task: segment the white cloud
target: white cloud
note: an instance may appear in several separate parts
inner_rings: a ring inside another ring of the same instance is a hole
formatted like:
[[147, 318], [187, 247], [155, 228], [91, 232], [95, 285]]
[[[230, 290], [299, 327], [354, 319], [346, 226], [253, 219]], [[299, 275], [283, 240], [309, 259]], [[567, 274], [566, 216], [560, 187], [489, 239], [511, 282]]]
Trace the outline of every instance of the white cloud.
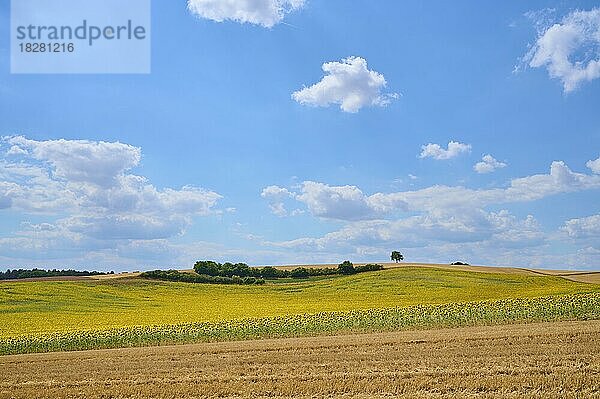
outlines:
[[235, 21], [241, 23], [248, 23], [270, 28], [279, 23], [284, 19], [285, 15], [303, 7], [305, 0], [188, 0], [188, 9], [194, 14], [203, 18], [219, 22], [227, 20]]
[[583, 83], [600, 77], [600, 8], [594, 8], [588, 11], [574, 11], [565, 16], [561, 21], [542, 29], [535, 43], [523, 60], [532, 68], [545, 67], [551, 77], [561, 80], [565, 93], [575, 90]]
[[570, 237], [575, 238], [600, 238], [600, 215], [594, 215], [589, 217], [567, 220], [561, 230], [567, 233]]
[[389, 201], [401, 200], [408, 204], [409, 210], [414, 211], [427, 211], [439, 209], [466, 209], [474, 207], [481, 207], [500, 204], [535, 201], [552, 195], [600, 188], [600, 176], [583, 174], [574, 172], [561, 161], [556, 161], [551, 164], [549, 173], [534, 175], [512, 179], [507, 188], [471, 189], [463, 187], [433, 186], [419, 190], [386, 194], [380, 194]]
[[[293, 199], [304, 204], [313, 215], [318, 217], [341, 220], [361, 220], [377, 218], [399, 209], [403, 209], [406, 205], [400, 199], [388, 198], [379, 193], [367, 197], [357, 186], [330, 186], [322, 183], [306, 181], [300, 185], [300, 192], [296, 193], [278, 186], [270, 186], [263, 189], [261, 196], [269, 201], [269, 205], [273, 213], [279, 216], [285, 216], [289, 214], [284, 205], [284, 200]], [[296, 209], [290, 214], [297, 215], [305, 213], [300, 209]]]
[[[53, 167], [53, 177], [75, 182], [85, 182], [103, 187], [110, 187], [116, 183], [116, 178], [128, 170], [138, 165], [141, 158], [141, 148], [117, 142], [93, 142], [86, 140], [55, 140], [41, 141], [29, 140], [21, 136], [4, 138], [8, 143], [21, 149], [30, 150], [32, 158], [47, 163]], [[25, 150], [22, 155], [28, 154]]]
[[368, 200], [364, 195], [361, 190], [354, 186], [328, 186], [321, 183], [307, 181], [302, 184], [302, 193], [297, 196], [298, 200], [306, 204], [311, 213], [315, 216], [349, 220], [354, 219], [359, 219], [369, 216], [373, 213], [373, 209], [369, 205]]
[[600, 174], [600, 156], [599, 158], [595, 160], [591, 160], [586, 163], [586, 165], [592, 172], [596, 174]]
[[507, 166], [507, 164], [502, 162], [498, 161], [490, 155], [488, 154], [482, 157], [482, 161], [475, 164], [473, 168], [477, 173], [482, 174], [490, 173], [496, 170], [496, 169], [503, 168]]
[[352, 222], [337, 230], [316, 238], [309, 237], [280, 242], [267, 242], [263, 244], [279, 248], [306, 252], [341, 253], [352, 254], [356, 256], [362, 253], [385, 253], [391, 248], [421, 248], [439, 246], [450, 244], [468, 244], [489, 245], [494, 242], [495, 247], [509, 249], [537, 246], [543, 244], [545, 239], [538, 222], [530, 215], [523, 219], [519, 219], [505, 210], [497, 212], [485, 212], [480, 209], [469, 213], [458, 213], [454, 215], [420, 215], [397, 220], [376, 220]]
[[[532, 214], [520, 219], [507, 210], [493, 211], [487, 207], [497, 208], [504, 204], [536, 201], [556, 194], [588, 190], [600, 189], [600, 176], [574, 172], [560, 160], [551, 164], [549, 173], [513, 179], [505, 188], [471, 189], [463, 187], [433, 186], [413, 191], [367, 194], [355, 186], [332, 186], [322, 183], [308, 181], [301, 184], [297, 193], [287, 190], [294, 199], [303, 204], [313, 217], [332, 219], [342, 223], [342, 227], [323, 235], [276, 242], [263, 240], [264, 246], [296, 254], [308, 254], [323, 261], [336, 257], [370, 261], [377, 257], [386, 260], [390, 249], [401, 248], [407, 251], [412, 260], [449, 262], [458, 259], [467, 259], [477, 262], [535, 267], [550, 266], [559, 261], [566, 267], [591, 267], [592, 255], [580, 253], [577, 248], [566, 249], [564, 255], [547, 255], [548, 251], [560, 238], [557, 234], [544, 232]], [[595, 217], [588, 220], [571, 221], [566, 223], [570, 235], [590, 236], [598, 233], [599, 220]]]
[[288, 211], [285, 207], [284, 201], [289, 198], [293, 198], [295, 195], [288, 190], [284, 188], [277, 186], [273, 185], [263, 189], [261, 193], [261, 197], [267, 199], [269, 202], [269, 206], [273, 214], [278, 216], [283, 217], [288, 215]]
[[[591, 246], [585, 242], [581, 245], [570, 245], [553, 234], [544, 232], [533, 216], [529, 215], [522, 220], [506, 211], [480, 213], [476, 224], [463, 231], [451, 222], [441, 220], [437, 222], [416, 217], [412, 217], [402, 220], [381, 220], [352, 222], [335, 231], [322, 236], [298, 238], [294, 240], [275, 242], [264, 241], [262, 245], [281, 252], [280, 257], [296, 257], [297, 262], [305, 262], [308, 257], [314, 262], [337, 262], [341, 259], [350, 259], [356, 262], [370, 262], [387, 260], [392, 249], [400, 249], [407, 260], [412, 262], [447, 263], [457, 260], [467, 261], [472, 264], [520, 267], [542, 267], [581, 270], [589, 269], [596, 270], [600, 260], [600, 248], [591, 240]], [[555, 250], [558, 245], [562, 248], [560, 254]]]
[[344, 59], [340, 62], [328, 62], [323, 64], [322, 68], [326, 75], [317, 83], [293, 93], [292, 98], [299, 103], [306, 105], [326, 107], [332, 104], [339, 104], [343, 112], [355, 113], [365, 106], [385, 106], [398, 97], [397, 93], [382, 93], [388, 84], [383, 75], [377, 72], [368, 69], [367, 62], [364, 58], [352, 56]]
[[600, 176], [573, 172], [563, 161], [556, 161], [551, 164], [549, 173], [514, 178], [506, 188], [472, 189], [459, 186], [433, 186], [417, 190], [367, 195], [357, 186], [331, 186], [320, 182], [306, 181], [300, 185], [300, 193], [293, 193], [285, 189], [289, 196], [304, 204], [313, 216], [348, 221], [380, 219], [396, 212], [424, 212], [437, 215], [447, 212], [459, 213], [492, 205], [534, 201], [556, 194], [596, 189], [600, 188]]
[[5, 137], [0, 144], [17, 145], [28, 150], [18, 164], [0, 160], [0, 208], [8, 208], [25, 213], [36, 213], [55, 218], [55, 224], [61, 231], [99, 240], [140, 239], [166, 238], [182, 234], [196, 216], [205, 216], [215, 213], [214, 207], [221, 196], [214, 192], [186, 185], [180, 189], [158, 189], [143, 177], [128, 173], [129, 169], [139, 164], [141, 149], [126, 144], [75, 140], [59, 140], [37, 141], [19, 137]]
[[405, 208], [403, 200], [386, 198], [380, 194], [375, 194], [371, 196], [366, 196], [358, 187], [349, 185], [343, 186], [331, 186], [316, 182], [306, 181], [301, 185], [301, 193], [294, 196], [297, 200], [305, 204], [314, 216], [342, 220], [360, 220], [377, 218], [395, 210]]
[[27, 155], [28, 153], [27, 151], [16, 145], [14, 145], [7, 151], [7, 155], [17, 155], [15, 156], [22, 155]]
[[563, 193], [580, 191], [600, 188], [600, 176], [589, 175], [573, 172], [563, 161], [554, 161], [551, 165], [549, 174], [535, 175], [517, 179], [513, 179], [509, 188], [499, 195], [499, 199], [503, 200], [503, 202], [516, 202], [538, 200], [548, 196]]
[[445, 160], [453, 158], [465, 153], [469, 153], [471, 150], [471, 145], [453, 141], [450, 141], [448, 144], [447, 149], [442, 148], [439, 144], [435, 144], [431, 143], [422, 146], [422, 151], [419, 157], [424, 158], [430, 157], [439, 160]]
[[75, 193], [67, 188], [64, 181], [57, 181], [52, 179], [50, 170], [44, 168], [35, 164], [22, 162], [16, 163], [11, 163], [0, 160], [0, 198], [2, 194], [10, 200], [10, 207], [25, 212], [36, 212], [41, 213], [67, 211], [73, 209], [77, 206], [78, 199]]
[[291, 197], [293, 197], [293, 195], [288, 189], [284, 188], [274, 185], [267, 187], [263, 189], [261, 193], [261, 197], [266, 198], [272, 198], [280, 200], [284, 198]]
[[60, 221], [61, 225], [68, 231], [81, 234], [85, 236], [101, 240], [159, 239], [172, 237], [181, 233], [190, 223], [188, 219], [180, 215], [158, 216], [159, 215], [136, 214], [129, 215], [125, 214], [113, 215], [68, 218]]

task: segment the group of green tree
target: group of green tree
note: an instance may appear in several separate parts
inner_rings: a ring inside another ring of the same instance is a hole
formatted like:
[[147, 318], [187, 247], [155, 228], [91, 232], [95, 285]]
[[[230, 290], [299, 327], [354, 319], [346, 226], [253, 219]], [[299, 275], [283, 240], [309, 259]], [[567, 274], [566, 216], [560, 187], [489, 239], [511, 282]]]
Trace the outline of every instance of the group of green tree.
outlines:
[[48, 270], [33, 268], [35, 269], [16, 269], [12, 270], [8, 269], [5, 273], [0, 271], [0, 280], [6, 280], [30, 278], [53, 277], [78, 276], [92, 276], [99, 275], [114, 274], [113, 270], [109, 273], [93, 271], [78, 271], [70, 269], [66, 270], [58, 270], [56, 269]]
[[345, 261], [336, 268], [314, 268], [298, 267], [292, 270], [275, 268], [270, 266], [258, 268], [256, 267], [250, 267], [246, 264], [242, 263], [233, 264], [228, 262], [222, 264], [214, 261], [198, 261], [194, 266], [195, 272], [201, 275], [228, 277], [236, 276], [245, 277], [251, 277], [267, 279], [296, 278], [305, 278], [318, 276], [341, 275], [349, 275], [364, 272], [382, 270], [383, 266], [375, 264], [369, 264], [355, 267], [350, 261]]
[[[298, 267], [292, 270], [275, 268], [270, 266], [264, 267], [251, 267], [244, 263], [220, 263], [213, 261], [198, 261], [194, 266], [195, 273], [185, 273], [175, 270], [156, 270], [142, 273], [140, 277], [152, 279], [199, 283], [228, 284], [264, 284], [265, 280], [290, 278], [295, 279], [300, 279], [319, 276], [346, 275], [372, 271], [382, 270], [383, 266], [376, 264], [370, 264], [355, 266], [349, 261], [344, 261], [335, 268], [314, 268]], [[95, 271], [59, 270], [55, 269], [49, 270], [33, 268], [35, 269], [17, 269], [0, 272], [0, 280], [49, 277], [84, 276], [90, 276], [110, 274], [114, 274], [114, 270], [108, 273]], [[390, 259], [398, 263], [405, 258], [399, 251], [393, 251]]]
[[183, 272], [176, 270], [155, 270], [141, 273], [140, 277], [148, 279], [179, 282], [217, 284], [229, 284], [246, 285], [253, 284], [260, 285], [265, 283], [264, 279], [247, 276], [242, 277], [237, 275], [227, 276], [214, 276], [202, 274]]
[[382, 270], [384, 266], [377, 264], [371, 264], [355, 266], [349, 261], [345, 261], [335, 268], [316, 268], [298, 267], [292, 270], [275, 268], [270, 266], [264, 267], [251, 267], [244, 263], [220, 263], [213, 261], [198, 261], [194, 266], [194, 273], [189, 273], [172, 270], [164, 271], [158, 270], [141, 273], [143, 278], [182, 282], [228, 284], [264, 284], [265, 280], [286, 279], [301, 279], [318, 276], [349, 275], [365, 272]]

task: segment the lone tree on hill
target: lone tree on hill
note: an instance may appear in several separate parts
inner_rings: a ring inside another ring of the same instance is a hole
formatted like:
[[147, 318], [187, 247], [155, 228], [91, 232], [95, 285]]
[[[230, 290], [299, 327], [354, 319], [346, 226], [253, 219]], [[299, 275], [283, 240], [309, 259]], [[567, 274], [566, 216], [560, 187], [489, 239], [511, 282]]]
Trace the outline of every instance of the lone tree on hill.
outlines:
[[397, 263], [403, 260], [404, 260], [404, 258], [402, 254], [398, 251], [392, 251], [391, 256], [391, 260], [396, 262]]

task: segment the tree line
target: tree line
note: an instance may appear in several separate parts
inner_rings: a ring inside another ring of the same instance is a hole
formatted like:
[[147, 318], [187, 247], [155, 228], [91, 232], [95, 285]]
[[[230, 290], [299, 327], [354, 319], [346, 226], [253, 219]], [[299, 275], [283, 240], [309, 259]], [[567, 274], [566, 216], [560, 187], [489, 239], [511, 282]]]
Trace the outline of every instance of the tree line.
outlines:
[[13, 270], [9, 269], [5, 272], [0, 272], [0, 280], [6, 280], [30, 278], [53, 277], [76, 276], [94, 276], [99, 275], [114, 274], [114, 270], [109, 273], [94, 271], [77, 271], [72, 269], [64, 270], [53, 269], [49, 270], [35, 268], [33, 269], [15, 269]]
[[298, 267], [291, 270], [279, 269], [271, 266], [256, 268], [258, 267], [250, 267], [244, 263], [237, 263], [233, 264], [228, 262], [222, 264], [214, 261], [198, 261], [194, 266], [195, 272], [202, 275], [229, 277], [235, 276], [246, 277], [253, 277], [267, 279], [294, 278], [305, 278], [319, 276], [340, 275], [338, 274], [347, 275], [371, 271], [383, 270], [383, 266], [376, 264], [370, 264], [359, 266], [355, 266], [349, 261], [345, 261], [336, 268], [312, 268]]
[[345, 261], [336, 268], [312, 268], [298, 267], [291, 270], [279, 269], [271, 266], [263, 267], [251, 267], [244, 263], [220, 263], [213, 261], [197, 261], [194, 266], [194, 273], [188, 273], [175, 270], [156, 270], [142, 273], [141, 278], [181, 282], [223, 284], [264, 284], [265, 280], [286, 279], [284, 278], [301, 279], [318, 276], [349, 275], [365, 272], [382, 270], [384, 266], [377, 264], [371, 264], [355, 266], [349, 261]]
[[224, 284], [229, 284], [246, 285], [253, 284], [260, 285], [265, 283], [264, 279], [247, 276], [244, 277], [235, 275], [231, 276], [213, 276], [204, 274], [188, 273], [175, 270], [155, 270], [141, 273], [140, 277], [148, 279], [193, 283]]

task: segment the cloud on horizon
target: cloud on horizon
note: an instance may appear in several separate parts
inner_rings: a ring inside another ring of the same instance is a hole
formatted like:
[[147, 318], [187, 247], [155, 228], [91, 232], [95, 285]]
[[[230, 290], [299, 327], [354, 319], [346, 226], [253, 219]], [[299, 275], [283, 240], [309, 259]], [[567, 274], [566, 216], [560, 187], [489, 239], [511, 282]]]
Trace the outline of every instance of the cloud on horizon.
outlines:
[[[341, 222], [341, 227], [319, 237], [304, 237], [281, 241], [262, 241], [265, 247], [325, 255], [334, 253], [347, 254], [355, 257], [386, 256], [390, 248], [403, 248], [413, 253], [426, 249], [436, 254], [434, 258], [439, 260], [442, 255], [441, 248], [452, 248], [445, 254], [447, 260], [462, 259], [461, 250], [473, 258], [498, 265], [499, 259], [506, 259], [525, 266], [542, 266], [552, 259], [542, 250], [565, 238], [558, 233], [567, 232], [571, 240], [568, 245], [582, 245], [583, 241], [573, 242], [573, 238], [596, 236], [600, 231], [598, 216], [567, 221], [562, 229], [547, 233], [532, 214], [520, 219], [506, 209], [488, 210], [510, 204], [537, 201], [557, 194], [600, 189], [600, 176], [573, 172], [563, 161], [556, 161], [551, 164], [549, 173], [512, 179], [508, 185], [502, 188], [472, 189], [459, 186], [432, 186], [412, 191], [366, 194], [356, 186], [335, 186], [309, 181], [300, 184], [297, 193], [278, 186], [305, 207], [310, 215], [316, 218]], [[582, 262], [581, 266], [591, 266], [596, 258], [595, 251], [578, 248], [570, 256], [552, 258], [571, 263], [575, 258]], [[586, 242], [587, 248], [596, 248], [593, 244]]]

